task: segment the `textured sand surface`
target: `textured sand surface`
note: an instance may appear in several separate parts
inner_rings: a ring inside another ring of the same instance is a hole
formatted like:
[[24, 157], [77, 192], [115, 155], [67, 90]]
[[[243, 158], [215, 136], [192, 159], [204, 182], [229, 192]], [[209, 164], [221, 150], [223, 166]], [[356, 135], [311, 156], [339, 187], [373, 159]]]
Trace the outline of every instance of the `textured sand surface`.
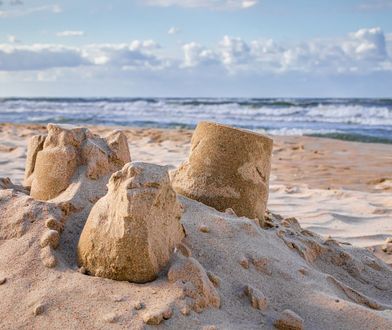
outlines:
[[[139, 329], [160, 323], [160, 327], [170, 329], [265, 329], [290, 325], [294, 328], [317, 329], [392, 329], [392, 267], [374, 257], [371, 250], [391, 264], [390, 256], [381, 251], [380, 247], [385, 238], [392, 235], [392, 204], [390, 200], [392, 172], [392, 147], [387, 145], [373, 145], [300, 137], [275, 137], [275, 149], [272, 164], [271, 188], [268, 209], [274, 213], [281, 213], [282, 217], [270, 213], [267, 217], [268, 229], [261, 229], [254, 221], [219, 211], [183, 197], [179, 198], [185, 210], [181, 221], [185, 228], [186, 236], [167, 269], [162, 272], [156, 281], [144, 284], [135, 284], [88, 276], [76, 265], [76, 247], [83, 225], [92, 206], [104, 191], [104, 182], [85, 181], [76, 183], [56, 199], [47, 203], [34, 201], [20, 189], [5, 181], [0, 186], [0, 295], [0, 329], [76, 329]], [[133, 160], [176, 166], [188, 156], [191, 132], [130, 129], [126, 133]], [[20, 185], [23, 179], [27, 140], [31, 135], [45, 132], [44, 127], [1, 125], [0, 130], [0, 176], [7, 176]], [[54, 223], [47, 223], [49, 218], [56, 218], [61, 239], [50, 237], [43, 243], [42, 236]], [[104, 136], [110, 129], [100, 127], [92, 130]]]

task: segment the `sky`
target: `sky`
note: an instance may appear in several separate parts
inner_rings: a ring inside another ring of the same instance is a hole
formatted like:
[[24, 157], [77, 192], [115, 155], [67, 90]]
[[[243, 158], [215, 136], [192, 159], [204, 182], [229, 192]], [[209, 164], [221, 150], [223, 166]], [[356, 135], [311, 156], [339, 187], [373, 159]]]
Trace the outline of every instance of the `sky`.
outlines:
[[266, 97], [392, 97], [392, 0], [121, 0], [108, 1], [72, 0], [63, 1], [27, 0], [0, 0], [0, 97], [18, 96], [79, 97]]

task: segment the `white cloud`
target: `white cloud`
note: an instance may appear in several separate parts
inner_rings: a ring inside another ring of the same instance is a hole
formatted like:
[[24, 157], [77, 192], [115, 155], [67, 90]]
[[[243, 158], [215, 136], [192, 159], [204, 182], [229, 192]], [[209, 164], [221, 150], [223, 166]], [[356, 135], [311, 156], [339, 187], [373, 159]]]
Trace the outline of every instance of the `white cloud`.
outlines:
[[225, 36], [219, 44], [220, 50], [221, 55], [223, 64], [230, 66], [231, 65], [245, 63], [249, 60], [250, 48], [248, 44], [240, 38], [232, 38], [228, 36]]
[[191, 42], [183, 45], [184, 57], [184, 61], [181, 67], [189, 68], [198, 66], [199, 65], [209, 65], [218, 64], [219, 62], [218, 54], [212, 50], [206, 48], [195, 42]]
[[85, 58], [89, 59], [90, 62], [96, 65], [100, 65], [113, 66], [122, 69], [130, 70], [131, 69], [140, 69], [138, 70], [152, 69], [151, 70], [164, 68], [164, 61], [154, 52], [160, 47], [157, 43], [151, 40], [143, 41], [136, 40], [129, 44], [109, 44], [89, 45], [83, 48], [82, 52]]
[[256, 0], [144, 0], [143, 2], [148, 5], [153, 6], [159, 6], [163, 7], [176, 6], [188, 8], [194, 8], [201, 7], [213, 9], [227, 10], [242, 9], [246, 9], [252, 7], [256, 5], [258, 1]]
[[245, 8], [249, 8], [255, 6], [257, 3], [257, 1], [253, 0], [245, 0], [243, 1], [242, 2], [242, 7]]
[[382, 30], [378, 27], [374, 28], [368, 29], [361, 29], [354, 33], [350, 34], [350, 40], [349, 40], [343, 44], [343, 48], [347, 52], [353, 56], [363, 59], [381, 59], [385, 59], [387, 56], [386, 43], [386, 39], [384, 34]]
[[173, 35], [174, 35], [180, 32], [180, 29], [176, 27], [172, 27], [168, 30], [168, 34]]
[[143, 40], [145, 41], [135, 40], [131, 42], [130, 48], [133, 50], [152, 50], [161, 48], [161, 47], [158, 43], [153, 40], [149, 39], [151, 40]]
[[21, 41], [19, 40], [18, 40], [16, 36], [12, 35], [8, 35], [7, 38], [8, 42], [11, 43], [17, 43]]
[[65, 30], [67, 31], [58, 32], [56, 35], [60, 37], [74, 37], [83, 36], [85, 34], [84, 31], [74, 30]]

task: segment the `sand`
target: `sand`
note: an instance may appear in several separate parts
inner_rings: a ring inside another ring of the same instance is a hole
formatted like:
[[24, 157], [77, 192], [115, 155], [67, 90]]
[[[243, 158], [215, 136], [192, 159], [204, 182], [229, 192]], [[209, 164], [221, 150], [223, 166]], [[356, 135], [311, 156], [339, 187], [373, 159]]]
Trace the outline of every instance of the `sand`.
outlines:
[[[275, 142], [272, 163], [268, 220], [270, 228], [262, 229], [253, 221], [235, 216], [230, 212], [224, 213], [184, 197], [179, 198], [185, 210], [181, 221], [186, 231], [186, 236], [167, 269], [154, 281], [142, 285], [89, 276], [76, 263], [76, 248], [79, 236], [94, 201], [93, 184], [88, 183], [74, 186], [63, 199], [43, 205], [29, 198], [20, 188], [0, 190], [0, 221], [11, 226], [0, 226], [0, 301], [0, 328], [67, 329], [83, 328], [92, 329], [139, 329], [160, 323], [159, 327], [171, 329], [254, 329], [290, 326], [294, 328], [317, 329], [386, 329], [392, 327], [392, 281], [391, 256], [380, 250], [386, 238], [392, 236], [392, 145], [355, 143], [307, 137], [274, 137]], [[173, 169], [186, 159], [190, 146], [191, 130], [125, 129], [132, 160], [168, 165]], [[23, 182], [28, 138], [33, 135], [46, 133], [44, 126], [0, 124], [0, 177], [10, 177], [15, 185]], [[45, 224], [50, 216], [59, 220], [61, 236], [58, 247], [40, 246], [41, 235], [54, 224]], [[92, 127], [94, 132], [104, 136], [114, 128]], [[183, 278], [188, 274], [184, 269], [192, 269], [194, 276]], [[76, 195], [78, 201], [76, 209], [71, 207]], [[79, 194], [86, 188], [91, 194]], [[385, 262], [376, 258], [373, 252]]]

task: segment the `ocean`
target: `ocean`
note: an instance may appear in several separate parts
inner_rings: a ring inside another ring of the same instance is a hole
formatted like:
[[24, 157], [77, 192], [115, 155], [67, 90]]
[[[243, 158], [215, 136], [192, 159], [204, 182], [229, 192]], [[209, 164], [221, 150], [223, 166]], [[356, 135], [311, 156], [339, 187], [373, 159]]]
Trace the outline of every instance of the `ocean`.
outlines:
[[81, 125], [116, 125], [134, 127], [193, 128], [200, 120], [208, 120], [275, 135], [303, 135], [322, 136], [348, 140], [353, 140], [369, 142], [392, 143], [392, 99], [340, 99], [254, 98], [0, 98], [0, 122], [17, 123], [63, 123]]

